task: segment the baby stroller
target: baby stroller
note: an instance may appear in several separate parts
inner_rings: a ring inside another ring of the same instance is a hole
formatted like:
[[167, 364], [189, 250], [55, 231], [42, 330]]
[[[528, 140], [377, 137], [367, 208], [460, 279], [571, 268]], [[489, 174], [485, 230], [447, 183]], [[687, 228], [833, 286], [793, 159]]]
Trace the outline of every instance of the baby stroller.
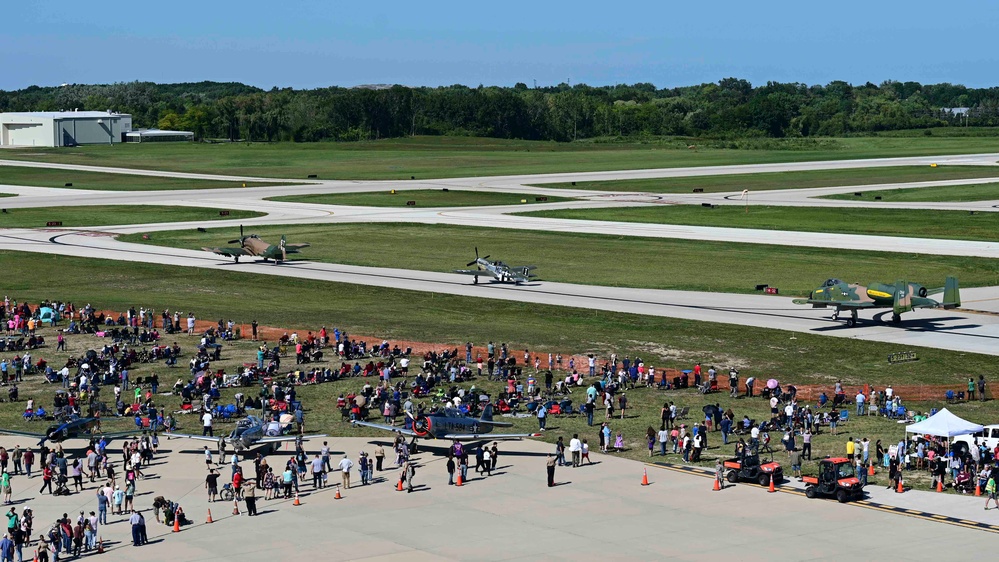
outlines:
[[53, 495], [58, 496], [64, 495], [67, 496], [73, 494], [70, 490], [67, 485], [68, 479], [65, 475], [59, 474], [56, 477], [56, 488], [53, 493]]

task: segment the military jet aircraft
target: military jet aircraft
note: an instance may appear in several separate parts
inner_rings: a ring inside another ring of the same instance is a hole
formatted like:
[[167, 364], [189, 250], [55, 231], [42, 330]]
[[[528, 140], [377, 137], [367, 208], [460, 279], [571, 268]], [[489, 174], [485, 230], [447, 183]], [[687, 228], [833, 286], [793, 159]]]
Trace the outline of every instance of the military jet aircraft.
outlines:
[[464, 415], [456, 409], [446, 408], [442, 412], [416, 416], [406, 413], [412, 420], [412, 429], [362, 421], [353, 421], [351, 425], [368, 427], [402, 434], [411, 437], [414, 444], [417, 439], [442, 439], [456, 441], [473, 441], [482, 439], [497, 440], [509, 440], [540, 436], [540, 433], [504, 434], [494, 434], [490, 432], [496, 427], [511, 427], [512, 423], [506, 422], [494, 421], [492, 415], [493, 410], [491, 405], [486, 405], [480, 418], [476, 418]]
[[[298, 441], [299, 436], [283, 434], [292, 424], [277, 422], [271, 422], [265, 423], [255, 416], [249, 416], [237, 422], [236, 426], [228, 436], [216, 437], [190, 434], [166, 433], [167, 439], [185, 438], [216, 443], [222, 440], [226, 446], [231, 448], [238, 452], [242, 452], [259, 446], [270, 445], [272, 450], [277, 450], [281, 443]], [[306, 440], [310, 438], [328, 437], [324, 435], [310, 435], [301, 439]]]
[[141, 432], [137, 430], [104, 433], [99, 431], [100, 419], [91, 417], [79, 417], [74, 415], [57, 425], [50, 426], [44, 433], [38, 433], [4, 429], [0, 429], [0, 434], [5, 434], [38, 438], [38, 446], [44, 445], [48, 441], [59, 443], [69, 439], [82, 438], [86, 439], [103, 437], [109, 440], [115, 438], [133, 435]]
[[499, 261], [491, 262], [488, 255], [484, 257], [479, 258], [477, 247], [475, 249], [475, 260], [469, 262], [466, 266], [476, 265], [477, 268], [473, 270], [454, 270], [454, 273], [473, 275], [474, 277], [473, 283], [477, 284], [479, 280], [479, 276], [492, 276], [492, 281], [503, 282], [511, 282], [518, 285], [523, 282], [527, 282], [536, 277], [532, 272], [537, 266], [511, 266]]
[[[829, 279], [820, 287], [812, 291], [808, 299], [794, 299], [794, 304], [810, 304], [815, 308], [836, 307], [832, 319], [837, 321], [840, 313], [846, 309], [852, 314], [847, 320], [847, 326], [852, 327], [857, 323], [858, 310], [867, 309], [892, 308], [892, 323], [901, 322], [901, 314], [917, 308], [939, 308], [950, 309], [960, 307], [961, 303], [957, 278], [947, 276], [944, 287], [928, 289], [920, 285], [899, 280], [892, 284], [873, 283], [866, 287], [855, 283], [846, 283], [836, 279]], [[929, 296], [943, 293], [942, 300], [934, 300]]]
[[307, 243], [291, 244], [286, 244], [286, 238], [283, 234], [278, 245], [272, 245], [262, 240], [256, 234], [244, 235], [242, 225], [240, 225], [240, 239], [227, 241], [231, 244], [240, 244], [240, 248], [224, 248], [216, 247], [212, 248], [202, 247], [205, 251], [233, 258], [236, 264], [241, 256], [248, 256], [261, 257], [264, 261], [273, 260], [274, 266], [287, 260], [287, 254], [299, 253], [300, 249], [311, 246]]

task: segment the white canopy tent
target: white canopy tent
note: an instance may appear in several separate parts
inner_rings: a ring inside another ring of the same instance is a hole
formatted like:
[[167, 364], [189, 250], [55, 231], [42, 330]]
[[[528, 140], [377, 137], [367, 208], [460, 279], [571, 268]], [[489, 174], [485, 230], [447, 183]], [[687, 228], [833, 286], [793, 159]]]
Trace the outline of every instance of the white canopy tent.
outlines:
[[948, 409], [945, 408], [934, 415], [920, 422], [909, 425], [905, 428], [907, 433], [913, 433], [921, 435], [930, 435], [949, 438], [954, 436], [974, 433], [983, 431], [984, 427], [965, 420], [951, 413]]

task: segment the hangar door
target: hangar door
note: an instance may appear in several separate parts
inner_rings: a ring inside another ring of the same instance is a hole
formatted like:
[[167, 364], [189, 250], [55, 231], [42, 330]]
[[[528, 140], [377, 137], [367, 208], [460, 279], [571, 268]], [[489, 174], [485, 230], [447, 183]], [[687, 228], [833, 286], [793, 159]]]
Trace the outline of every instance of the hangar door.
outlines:
[[9, 124], [4, 126], [5, 139], [3, 139], [7, 145], [32, 146], [40, 146], [52, 143], [45, 143], [41, 137], [43, 130], [42, 124]]

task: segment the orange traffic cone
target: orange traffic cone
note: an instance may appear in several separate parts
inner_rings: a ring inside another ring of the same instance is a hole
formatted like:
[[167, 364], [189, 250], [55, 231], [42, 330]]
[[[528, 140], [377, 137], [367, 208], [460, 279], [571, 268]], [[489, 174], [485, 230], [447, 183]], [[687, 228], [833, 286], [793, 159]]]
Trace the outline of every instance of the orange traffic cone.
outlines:
[[936, 490], [938, 493], [943, 492], [943, 489], [942, 478], [938, 480]]
[[870, 466], [869, 464], [868, 475], [870, 476], [874, 476], [875, 474], [875, 469], [873, 464], [871, 464]]
[[234, 499], [234, 507], [233, 512], [232, 514], [236, 516], [241, 515], [238, 505], [238, 500]]
[[647, 475], [647, 469], [643, 469], [643, 478], [641, 484], [643, 486], [648, 486], [649, 484], [648, 478]]
[[981, 496], [981, 492], [980, 483], [976, 483], [975, 492], [974, 496], [979, 497]]
[[462, 476], [460, 470], [457, 475], [457, 480], [455, 485], [458, 486], [463, 486], [463, 481]]
[[298, 492], [296, 492], [295, 497], [293, 504], [295, 506], [300, 506], [301, 504]]
[[901, 478], [900, 478], [898, 482], [898, 484], [896, 492], [899, 493], [904, 493], [903, 482]]
[[39, 562], [38, 553], [37, 549], [34, 550], [33, 562]]
[[206, 524], [210, 524], [214, 522], [212, 516], [210, 509], [208, 509]]
[[342, 497], [340, 491], [340, 486], [337, 486], [335, 495], [334, 499], [337, 500], [342, 499]]
[[400, 479], [398, 482], [397, 487], [397, 491], [402, 491], [403, 489], [403, 481]]
[[719, 480], [718, 478], [714, 478], [713, 491], [720, 491], [721, 489], [720, 485]]
[[774, 480], [776, 479], [772, 476], [769, 480], [769, 484], [768, 493], [772, 493], [776, 492], [775, 484]]
[[180, 518], [178, 513], [174, 513], [174, 519], [173, 532], [175, 533], [180, 532]]
[[103, 547], [103, 541], [102, 536], [100, 539], [99, 537], [97, 552], [99, 554], [104, 553], [105, 551]]

